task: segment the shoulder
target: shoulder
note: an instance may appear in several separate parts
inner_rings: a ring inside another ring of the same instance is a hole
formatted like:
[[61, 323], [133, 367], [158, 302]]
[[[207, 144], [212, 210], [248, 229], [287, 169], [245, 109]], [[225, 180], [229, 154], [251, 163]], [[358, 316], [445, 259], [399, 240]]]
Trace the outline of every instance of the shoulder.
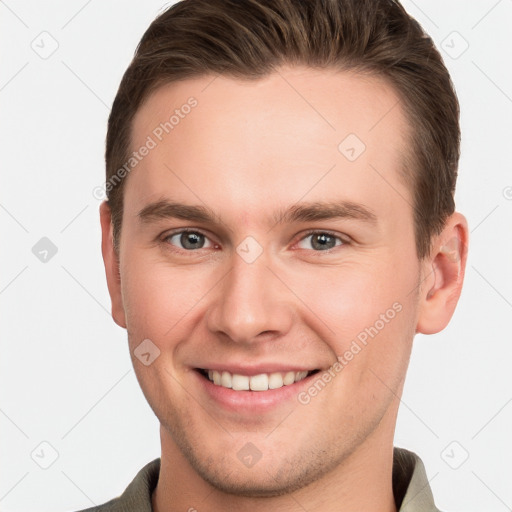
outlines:
[[127, 512], [131, 511], [144, 512], [152, 512], [151, 496], [158, 480], [160, 468], [160, 457], [149, 463], [140, 470], [132, 481], [121, 495], [103, 504], [85, 509], [75, 512]]
[[408, 450], [395, 447], [393, 457], [393, 491], [399, 512], [440, 512], [435, 504], [430, 485], [423, 462], [417, 454]]

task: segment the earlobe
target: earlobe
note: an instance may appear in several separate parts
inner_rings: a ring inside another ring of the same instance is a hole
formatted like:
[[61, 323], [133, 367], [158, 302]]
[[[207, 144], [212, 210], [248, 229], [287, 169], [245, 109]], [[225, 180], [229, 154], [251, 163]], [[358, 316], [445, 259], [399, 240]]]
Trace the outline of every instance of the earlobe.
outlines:
[[119, 260], [114, 248], [112, 231], [111, 212], [110, 207], [107, 201], [103, 201], [100, 206], [100, 218], [102, 233], [102, 253], [105, 269], [107, 284], [112, 305], [112, 316], [115, 322], [121, 327], [126, 328], [126, 322], [121, 290], [121, 281], [119, 264]]
[[467, 257], [468, 233], [467, 221], [462, 214], [456, 212], [449, 217], [442, 232], [434, 239], [434, 248], [431, 255], [424, 264], [425, 274], [422, 284], [420, 295], [419, 314], [416, 332], [424, 334], [433, 334], [441, 331], [446, 327], [453, 315], [462, 290], [464, 276]]

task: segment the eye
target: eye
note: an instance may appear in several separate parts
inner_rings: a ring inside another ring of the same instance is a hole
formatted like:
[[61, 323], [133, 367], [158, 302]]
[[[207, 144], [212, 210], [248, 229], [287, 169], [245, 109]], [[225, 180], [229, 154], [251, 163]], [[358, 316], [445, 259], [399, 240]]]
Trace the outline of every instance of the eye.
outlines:
[[[334, 247], [346, 244], [347, 242], [340, 237], [333, 234], [329, 232], [321, 231], [315, 231], [309, 233], [299, 241], [298, 246], [302, 249], [310, 249], [312, 248], [316, 251], [326, 251], [334, 248]], [[341, 243], [336, 243], [339, 241]], [[299, 244], [303, 244], [302, 246]]]
[[[218, 247], [204, 234], [199, 231], [187, 229], [168, 234], [163, 239], [164, 242], [176, 247], [181, 250], [192, 251], [199, 249]], [[324, 231], [313, 231], [308, 233], [298, 242], [297, 246], [302, 249], [312, 249], [317, 252], [322, 251], [328, 251], [338, 246], [347, 244], [348, 242], [340, 237], [332, 233]]]
[[198, 249], [214, 247], [214, 245], [202, 232], [191, 230], [181, 230], [181, 231], [167, 235], [163, 240], [181, 249], [191, 251]]

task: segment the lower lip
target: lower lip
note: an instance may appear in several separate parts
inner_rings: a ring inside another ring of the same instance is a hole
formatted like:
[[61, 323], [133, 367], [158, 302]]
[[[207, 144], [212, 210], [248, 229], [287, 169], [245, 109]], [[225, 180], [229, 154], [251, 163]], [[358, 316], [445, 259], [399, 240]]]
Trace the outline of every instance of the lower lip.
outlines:
[[297, 402], [297, 395], [302, 389], [310, 385], [310, 381], [319, 373], [312, 374], [301, 380], [290, 385], [286, 385], [276, 389], [270, 389], [266, 391], [238, 391], [215, 384], [196, 370], [191, 373], [193, 373], [199, 381], [206, 393], [219, 405], [225, 409], [232, 412], [258, 414], [269, 411], [286, 402], [295, 399]]

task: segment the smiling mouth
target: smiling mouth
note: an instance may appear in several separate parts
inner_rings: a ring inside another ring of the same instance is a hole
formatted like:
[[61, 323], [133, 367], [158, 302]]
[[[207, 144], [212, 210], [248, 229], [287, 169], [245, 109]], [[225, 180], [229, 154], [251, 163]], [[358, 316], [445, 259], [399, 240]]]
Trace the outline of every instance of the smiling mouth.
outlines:
[[284, 386], [288, 386], [300, 381], [320, 371], [318, 369], [310, 371], [293, 371], [283, 372], [263, 373], [251, 376], [237, 374], [233, 374], [227, 371], [208, 370], [206, 369], [196, 368], [196, 371], [205, 378], [212, 382], [216, 385], [237, 391], [266, 391], [274, 389], [278, 389]]

